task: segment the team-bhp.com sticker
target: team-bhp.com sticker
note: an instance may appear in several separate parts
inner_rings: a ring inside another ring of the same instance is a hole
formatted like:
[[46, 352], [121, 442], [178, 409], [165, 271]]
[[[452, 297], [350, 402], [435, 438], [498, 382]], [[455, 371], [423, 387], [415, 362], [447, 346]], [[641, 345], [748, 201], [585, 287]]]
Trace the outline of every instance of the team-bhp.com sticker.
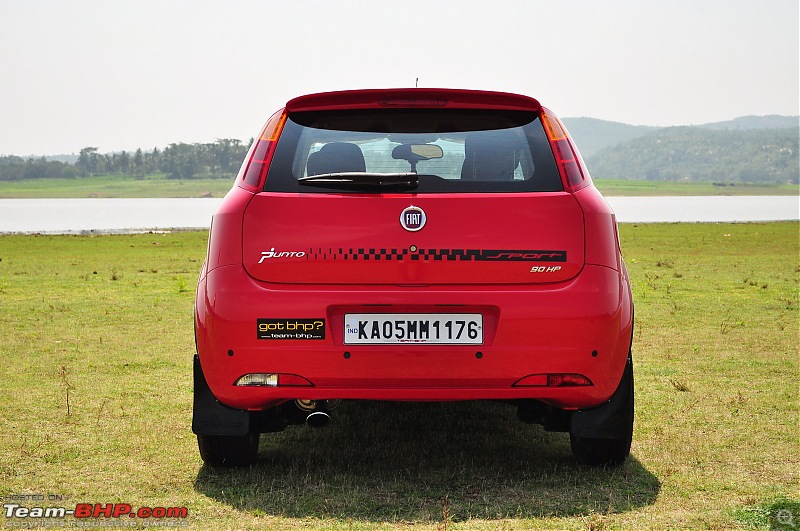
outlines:
[[[153, 519], [157, 520], [172, 519], [186, 519], [188, 515], [188, 507], [144, 507], [134, 508], [131, 504], [121, 503], [96, 504], [82, 503], [76, 504], [74, 508], [58, 507], [27, 507], [14, 503], [4, 503], [3, 508], [6, 519], [48, 519], [72, 517], [78, 520], [85, 520], [105, 518], [120, 519], [124, 518], [135, 519]], [[8, 520], [5, 527], [11, 527]]]

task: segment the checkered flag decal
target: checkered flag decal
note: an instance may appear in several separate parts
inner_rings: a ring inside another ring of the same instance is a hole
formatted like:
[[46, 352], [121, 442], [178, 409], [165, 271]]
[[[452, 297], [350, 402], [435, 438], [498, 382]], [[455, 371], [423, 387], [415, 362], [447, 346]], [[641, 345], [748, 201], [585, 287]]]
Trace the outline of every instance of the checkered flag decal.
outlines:
[[566, 251], [552, 250], [488, 250], [466, 249], [419, 249], [413, 246], [407, 249], [387, 248], [324, 248], [310, 249], [306, 255], [306, 259], [319, 260], [374, 261], [402, 261], [406, 260], [419, 261], [525, 261], [566, 262]]
[[410, 253], [409, 249], [363, 248], [354, 248], [320, 249], [311, 249], [307, 255], [307, 259], [323, 260], [378, 261], [402, 261]]

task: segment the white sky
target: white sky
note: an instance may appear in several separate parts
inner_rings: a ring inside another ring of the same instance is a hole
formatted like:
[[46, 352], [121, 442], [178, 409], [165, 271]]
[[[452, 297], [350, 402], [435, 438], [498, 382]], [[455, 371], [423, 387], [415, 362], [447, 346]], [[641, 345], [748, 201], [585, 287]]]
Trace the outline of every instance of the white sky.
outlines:
[[797, 115], [798, 111], [799, 19], [797, 0], [491, 0], [406, 0], [192, 1], [155, 0], [0, 0], [0, 154], [69, 154], [91, 145], [103, 152], [167, 146], [171, 142], [208, 142], [227, 137], [245, 140], [257, 134], [267, 117], [294, 96], [327, 90], [413, 86], [417, 77], [421, 87], [473, 88], [517, 92], [533, 96], [561, 117], [588, 116], [634, 124], [673, 125], [706, 123], [751, 114]]

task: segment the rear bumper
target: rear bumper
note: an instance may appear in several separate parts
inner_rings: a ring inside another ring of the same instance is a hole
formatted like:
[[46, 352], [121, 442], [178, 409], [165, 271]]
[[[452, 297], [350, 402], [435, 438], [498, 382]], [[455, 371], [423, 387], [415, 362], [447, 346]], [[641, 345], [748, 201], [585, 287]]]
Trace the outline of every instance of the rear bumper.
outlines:
[[[239, 410], [259, 411], [292, 399], [355, 399], [433, 401], [490, 399], [535, 399], [557, 408], [569, 410], [592, 407], [608, 401], [620, 382], [629, 351], [632, 326], [632, 308], [627, 280], [611, 268], [588, 265], [570, 282], [534, 286], [506, 287], [410, 287], [306, 286], [265, 284], [254, 280], [239, 266], [219, 266], [199, 281], [196, 305], [196, 334], [198, 354], [210, 390], [220, 403]], [[482, 313], [484, 317], [484, 344], [471, 346], [377, 345], [343, 345], [343, 314], [353, 311], [377, 313]], [[325, 339], [257, 339], [257, 322], [259, 318], [324, 320]], [[300, 375], [314, 386], [282, 387], [237, 387], [233, 382], [248, 373], [275, 373]], [[590, 379], [593, 385], [568, 387], [520, 386], [514, 384], [526, 376], [555, 373], [580, 374]]]

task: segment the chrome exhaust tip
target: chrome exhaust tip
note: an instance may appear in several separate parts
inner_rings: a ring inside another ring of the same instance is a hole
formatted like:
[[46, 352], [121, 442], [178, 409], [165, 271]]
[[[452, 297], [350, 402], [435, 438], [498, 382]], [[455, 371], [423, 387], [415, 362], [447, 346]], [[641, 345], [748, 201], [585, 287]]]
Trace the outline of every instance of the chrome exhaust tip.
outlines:
[[306, 420], [306, 424], [311, 427], [316, 428], [320, 428], [326, 426], [331, 420], [330, 416], [327, 412], [323, 411], [314, 411], [307, 416]]

